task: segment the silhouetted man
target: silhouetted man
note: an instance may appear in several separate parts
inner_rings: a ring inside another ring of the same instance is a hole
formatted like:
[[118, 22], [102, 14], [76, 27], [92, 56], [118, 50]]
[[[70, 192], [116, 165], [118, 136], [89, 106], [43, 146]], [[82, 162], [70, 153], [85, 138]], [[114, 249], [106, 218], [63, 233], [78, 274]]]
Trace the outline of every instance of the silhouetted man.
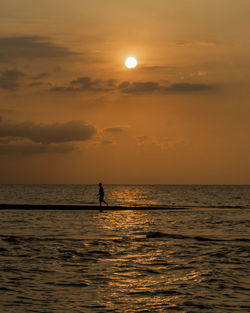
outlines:
[[103, 183], [99, 183], [99, 193], [96, 195], [99, 196], [100, 207], [101, 205], [102, 207], [102, 202], [106, 204], [108, 207], [108, 203], [104, 200], [104, 190], [102, 184]]

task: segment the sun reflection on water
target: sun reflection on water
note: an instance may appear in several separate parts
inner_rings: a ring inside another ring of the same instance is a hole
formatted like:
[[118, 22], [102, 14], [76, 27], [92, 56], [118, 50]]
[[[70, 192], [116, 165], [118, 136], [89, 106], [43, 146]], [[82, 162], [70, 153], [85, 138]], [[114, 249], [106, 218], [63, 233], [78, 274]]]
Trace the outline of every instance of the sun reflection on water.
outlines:
[[122, 188], [118, 186], [108, 190], [109, 198], [110, 202], [116, 203], [120, 206], [134, 206], [138, 205], [143, 206], [157, 205], [160, 204], [154, 196], [153, 198], [151, 192], [147, 186], [144, 186], [143, 190], [140, 186], [134, 185], [130, 185], [128, 186], [122, 186]]
[[102, 228], [105, 231], [110, 231], [117, 234], [124, 236], [131, 235], [138, 235], [142, 233], [146, 233], [148, 231], [149, 227], [155, 221], [152, 217], [148, 212], [142, 211], [135, 211], [131, 210], [121, 211], [115, 210], [113, 211], [107, 211], [97, 216], [98, 222], [98, 226]]
[[159, 229], [160, 221], [158, 215], [153, 212], [145, 211], [128, 210], [124, 211], [115, 210], [107, 211], [95, 215], [96, 224], [100, 231], [105, 235], [103, 247], [109, 251], [109, 255], [101, 257], [98, 262], [97, 271], [102, 273], [107, 283], [105, 287], [106, 289], [105, 302], [110, 309], [115, 308], [114, 303], [119, 306], [121, 312], [129, 307], [131, 312], [139, 306], [157, 311], [164, 308], [169, 309], [173, 309], [177, 308], [176, 303], [183, 303], [185, 287], [198, 285], [202, 278], [202, 272], [195, 270], [189, 262], [190, 260], [183, 256], [183, 249], [187, 249], [186, 240], [180, 240], [168, 237], [151, 238], [146, 236], [148, 232], [156, 231], [169, 232], [167, 228], [172, 222], [173, 217], [165, 217], [166, 220], [165, 229]]

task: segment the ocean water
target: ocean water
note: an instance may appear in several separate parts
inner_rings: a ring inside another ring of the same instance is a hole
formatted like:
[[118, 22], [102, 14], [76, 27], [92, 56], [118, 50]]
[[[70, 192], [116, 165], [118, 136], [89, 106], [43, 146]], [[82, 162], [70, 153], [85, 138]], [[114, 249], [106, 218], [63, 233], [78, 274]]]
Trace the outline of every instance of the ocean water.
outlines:
[[183, 312], [250, 312], [250, 217], [248, 209], [196, 209], [198, 210], [114, 211], [59, 211], [1, 210], [0, 249], [0, 312], [68, 312]]
[[[160, 206], [204, 208], [224, 208], [222, 207], [232, 208], [237, 207], [250, 208], [250, 186], [245, 186], [201, 185], [104, 185], [105, 193], [105, 198], [111, 206]], [[11, 204], [47, 204], [80, 205], [98, 205], [98, 200], [96, 196], [98, 192], [98, 185], [0, 185], [0, 204], [4, 203]]]
[[[249, 187], [215, 187], [189, 186], [183, 188], [171, 186], [147, 186], [150, 196], [143, 192], [143, 187], [121, 186], [121, 196], [117, 203], [134, 205], [159, 204], [169, 205], [169, 199], [179, 205], [190, 207], [179, 210], [114, 210], [101, 212], [94, 210], [81, 211], [77, 210], [0, 210], [0, 313], [23, 313], [34, 312], [43, 313], [114, 312], [118, 313], [129, 312], [210, 312], [217, 313], [240, 312], [250, 312], [250, 228]], [[36, 200], [33, 187], [19, 185], [19, 190], [27, 187], [27, 192], [19, 196], [18, 191], [10, 199], [6, 198], [8, 192], [15, 190], [14, 186], [2, 186], [2, 191], [5, 187], [5, 201], [11, 203], [20, 201], [38, 203], [42, 199], [47, 203], [54, 203], [52, 194], [58, 194], [57, 201], [64, 203], [87, 203], [76, 202], [77, 196], [84, 198], [83, 186], [76, 186], [73, 199], [69, 198], [70, 191], [62, 200], [62, 194], [57, 190], [66, 190], [63, 186], [52, 186], [53, 191], [49, 192], [50, 186], [34, 186], [34, 190], [47, 190], [47, 197], [39, 193]], [[96, 186], [87, 186], [87, 195], [92, 190], [96, 195]], [[157, 202], [157, 197], [151, 190], [155, 190], [163, 196]], [[108, 199], [113, 186], [106, 186]], [[115, 186], [113, 190], [118, 196], [120, 187]], [[136, 192], [143, 197], [138, 201], [135, 196]], [[184, 195], [182, 199], [178, 199], [178, 194]], [[204, 198], [198, 198], [199, 194], [204, 194]], [[124, 189], [130, 198], [126, 199]], [[168, 192], [164, 199], [164, 190]], [[191, 195], [197, 195], [196, 199]]]

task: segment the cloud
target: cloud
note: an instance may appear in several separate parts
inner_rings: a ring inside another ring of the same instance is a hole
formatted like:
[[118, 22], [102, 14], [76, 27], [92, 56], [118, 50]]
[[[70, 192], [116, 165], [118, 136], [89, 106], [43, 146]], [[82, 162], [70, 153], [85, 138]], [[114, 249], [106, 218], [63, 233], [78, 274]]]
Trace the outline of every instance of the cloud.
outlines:
[[114, 144], [114, 141], [106, 139], [104, 139], [100, 142], [105, 145], [110, 145]]
[[192, 41], [184, 40], [180, 40], [175, 42], [176, 46], [184, 47], [188, 46], [203, 47], [214, 47], [218, 45], [218, 43], [214, 41]]
[[66, 57], [78, 54], [69, 50], [68, 48], [60, 46], [50, 41], [47, 37], [37, 36], [20, 36], [18, 37], [0, 37], [0, 62], [6, 62], [4, 61], [20, 58], [30, 59], [41, 58], [55, 58]]
[[129, 126], [113, 126], [115, 127], [111, 127], [104, 129], [105, 132], [118, 133], [119, 133], [123, 132], [129, 128]]
[[31, 83], [27, 86], [34, 87], [45, 85], [44, 84], [43, 82], [42, 82], [36, 81]]
[[109, 92], [113, 91], [117, 88], [116, 84], [116, 80], [112, 79], [108, 80], [94, 80], [90, 77], [79, 77], [74, 80], [71, 81], [69, 86], [60, 86], [52, 87], [49, 91], [56, 92], [98, 92]]
[[151, 93], [155, 92], [162, 93], [173, 93], [173, 92], [177, 93], [192, 92], [205, 91], [209, 90], [213, 88], [211, 85], [206, 84], [184, 83], [178, 83], [172, 84], [168, 86], [162, 85], [157, 82], [153, 82], [149, 81], [150, 82], [135, 82], [125, 86], [124, 88], [120, 87], [122, 93], [133, 94]]
[[127, 85], [126, 88], [124, 82], [120, 84], [120, 90], [124, 93], [128, 93], [126, 94], [133, 93], [151, 93], [156, 91], [160, 91], [160, 86], [158, 82], [153, 82], [150, 81], [146, 82], [135, 82], [127, 84], [128, 83], [126, 82], [125, 82]]
[[46, 77], [50, 75], [49, 74], [48, 72], [45, 72], [41, 73], [37, 75], [32, 77], [33, 80], [38, 80]]
[[87, 89], [89, 89], [96, 86], [100, 85], [100, 80], [93, 81], [90, 77], [78, 77], [78, 78], [72, 81], [71, 82], [72, 85], [76, 85], [80, 86], [82, 90]]
[[51, 88], [50, 91], [55, 92], [88, 92], [115, 92], [113, 91], [129, 94], [159, 93], [169, 93], [174, 92], [178, 93], [187, 92], [198, 92], [205, 91], [213, 89], [213, 85], [198, 83], [180, 83], [168, 84], [168, 81], [161, 82], [155, 81], [133, 82], [126, 81], [118, 82], [115, 80], [94, 80], [90, 77], [79, 77], [74, 80], [72, 80], [68, 86], [56, 86]]
[[137, 143], [140, 147], [141, 146], [153, 145], [163, 150], [169, 150], [177, 147], [180, 146], [186, 145], [188, 143], [184, 140], [179, 138], [177, 139], [161, 138], [156, 136], [152, 136], [144, 135], [145, 136], [141, 136], [137, 137]]
[[122, 136], [127, 133], [125, 132], [131, 127], [128, 125], [117, 125], [115, 126], [108, 127], [102, 130], [100, 138], [99, 143], [107, 145], [116, 145], [117, 142], [116, 142], [115, 138]]
[[150, 137], [146, 135], [142, 136], [137, 137], [137, 140], [139, 144], [141, 144], [145, 143], [145, 142], [150, 140]]
[[21, 80], [25, 75], [25, 74], [17, 70], [8, 70], [3, 72], [2, 72], [0, 76], [0, 88], [10, 90], [16, 90], [20, 85]]
[[118, 87], [118, 89], [124, 89], [130, 87], [130, 82], [126, 81], [124, 81], [120, 83]]
[[117, 80], [113, 79], [109, 79], [108, 81], [107, 79], [107, 86], [113, 88], [117, 87], [116, 86]]
[[116, 81], [115, 79], [103, 80], [94, 80], [90, 77], [78, 77], [77, 79], [73, 80], [70, 82], [71, 86], [77, 86], [78, 90], [85, 91], [101, 92], [102, 91], [112, 91], [116, 89], [117, 85], [116, 86]]
[[21, 142], [14, 143], [16, 142], [7, 143], [9, 144], [0, 143], [0, 155], [31, 155], [35, 154], [54, 153], [68, 153], [73, 151], [77, 149], [76, 148], [75, 146], [71, 144], [59, 144], [61, 145], [51, 144], [49, 145], [45, 144], [21, 141]]
[[85, 141], [91, 139], [96, 132], [95, 128], [91, 125], [87, 124], [82, 121], [72, 121], [64, 123], [44, 124], [36, 124], [32, 122], [14, 123], [8, 123], [0, 122], [0, 138], [23, 138], [28, 139], [36, 143], [48, 144], [55, 143], [63, 143], [75, 141]]
[[50, 88], [50, 91], [53, 92], [61, 93], [68, 92], [79, 92], [83, 91], [79, 88], [70, 87], [69, 85], [69, 87], [63, 86], [58, 86]]
[[175, 83], [177, 84], [173, 84], [166, 88], [165, 92], [192, 92], [205, 91], [209, 90], [213, 88], [213, 86], [206, 84], [185, 83]]
[[96, 92], [105, 91], [104, 86], [106, 83], [106, 81], [96, 80], [92, 80], [91, 77], [79, 77], [75, 80], [71, 81], [71, 85], [75, 86], [75, 85], [82, 91], [92, 91]]

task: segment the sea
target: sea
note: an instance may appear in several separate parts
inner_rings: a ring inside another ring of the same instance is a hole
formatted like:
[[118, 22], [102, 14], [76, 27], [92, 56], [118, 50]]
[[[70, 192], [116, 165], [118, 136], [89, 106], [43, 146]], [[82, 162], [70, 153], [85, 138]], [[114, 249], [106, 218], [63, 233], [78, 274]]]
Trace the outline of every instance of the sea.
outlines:
[[[88, 210], [52, 210], [10, 209], [0, 208], [0, 313], [24, 313], [33, 312], [44, 313], [115, 312], [119, 313], [148, 312], [211, 312], [215, 313], [238, 312], [250, 312], [250, 186], [158, 185], [104, 185], [105, 199], [109, 204], [118, 208], [123, 205], [127, 210], [105, 210], [101, 212], [90, 207], [98, 204], [98, 185], [0, 185], [0, 204], [41, 204], [84, 205], [88, 206]], [[140, 207], [149, 206], [149, 210], [133, 210]]]

